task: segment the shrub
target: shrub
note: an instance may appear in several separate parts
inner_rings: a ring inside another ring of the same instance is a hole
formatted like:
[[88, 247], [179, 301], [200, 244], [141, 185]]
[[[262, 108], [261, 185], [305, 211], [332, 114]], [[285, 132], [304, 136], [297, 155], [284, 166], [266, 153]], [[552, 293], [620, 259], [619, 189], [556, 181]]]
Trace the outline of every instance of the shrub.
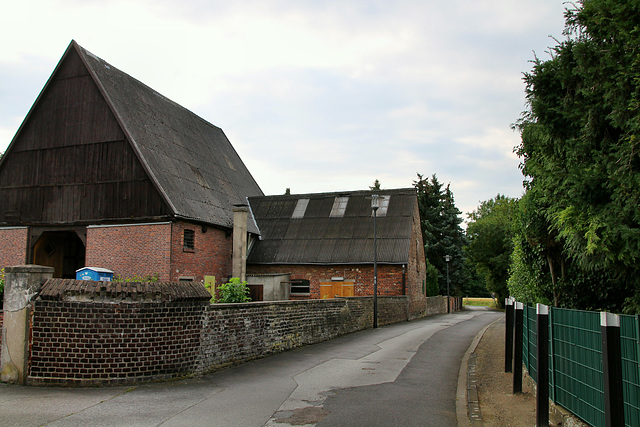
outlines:
[[231, 278], [229, 282], [218, 286], [217, 289], [219, 294], [219, 298], [212, 298], [213, 302], [220, 303], [239, 303], [251, 301], [249, 290], [246, 281], [241, 282], [239, 278]]

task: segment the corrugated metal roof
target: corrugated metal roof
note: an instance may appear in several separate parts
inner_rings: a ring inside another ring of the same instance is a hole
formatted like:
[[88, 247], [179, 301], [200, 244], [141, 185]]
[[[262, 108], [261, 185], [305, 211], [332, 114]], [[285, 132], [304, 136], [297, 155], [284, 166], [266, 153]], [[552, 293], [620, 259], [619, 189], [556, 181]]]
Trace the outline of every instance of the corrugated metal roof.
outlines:
[[[259, 264], [368, 264], [373, 263], [374, 220], [371, 208], [371, 190], [350, 192], [254, 197], [249, 198], [250, 205], [262, 234], [262, 240], [256, 243], [248, 258], [248, 263]], [[405, 264], [408, 262], [414, 211], [417, 201], [415, 189], [377, 190], [376, 194], [391, 196], [386, 215], [377, 217], [378, 258], [379, 263]], [[343, 217], [329, 217], [336, 197], [349, 197]], [[299, 199], [309, 199], [308, 205], [303, 218], [291, 218]]]
[[[72, 42], [68, 49], [75, 48], [82, 58], [113, 111], [145, 169], [173, 212], [177, 216], [231, 228], [233, 221], [233, 205], [245, 204], [247, 197], [264, 195], [258, 185], [221, 129], [209, 123], [188, 110], [159, 94], [149, 87], [114, 67]], [[252, 220], [248, 222], [249, 232], [259, 232]]]

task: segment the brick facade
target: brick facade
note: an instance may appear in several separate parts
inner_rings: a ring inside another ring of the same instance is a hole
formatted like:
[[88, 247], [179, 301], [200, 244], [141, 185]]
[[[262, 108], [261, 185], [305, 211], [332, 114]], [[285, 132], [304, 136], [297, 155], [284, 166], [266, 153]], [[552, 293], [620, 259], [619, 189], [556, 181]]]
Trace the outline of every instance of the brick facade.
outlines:
[[[225, 281], [231, 273], [231, 249], [232, 242], [230, 233], [218, 228], [208, 227], [182, 221], [161, 223], [96, 226], [87, 227], [86, 265], [110, 269], [117, 275], [126, 278], [158, 275], [160, 281], [177, 281], [181, 278], [191, 278], [196, 281], [203, 281], [205, 275], [215, 276], [217, 281]], [[194, 234], [194, 245], [193, 249], [184, 247], [184, 230], [191, 230]]]
[[0, 228], [0, 269], [8, 266], [23, 265], [27, 263], [27, 251], [28, 231], [28, 227], [9, 227], [5, 228]]
[[[191, 277], [196, 281], [203, 281], [205, 275], [216, 276], [216, 283], [224, 283], [231, 274], [232, 240], [231, 232], [217, 228], [198, 225], [186, 222], [173, 222], [171, 232], [171, 268], [170, 281], [178, 281], [180, 277]], [[186, 249], [183, 244], [184, 230], [192, 230], [194, 234], [194, 249]]]
[[[340, 277], [347, 281], [355, 281], [354, 296], [373, 296], [373, 286], [374, 272], [373, 265], [251, 265], [247, 267], [249, 274], [263, 274], [290, 273], [290, 280], [301, 279], [310, 280], [310, 299], [320, 298], [320, 282], [331, 282], [332, 278]], [[382, 296], [403, 295], [402, 283], [403, 265], [378, 265], [378, 294]]]
[[113, 271], [115, 275], [125, 278], [137, 276], [142, 277], [158, 274], [161, 281], [168, 281], [170, 276], [171, 227], [171, 223], [166, 223], [104, 226], [87, 226], [86, 257], [85, 266], [106, 268]]

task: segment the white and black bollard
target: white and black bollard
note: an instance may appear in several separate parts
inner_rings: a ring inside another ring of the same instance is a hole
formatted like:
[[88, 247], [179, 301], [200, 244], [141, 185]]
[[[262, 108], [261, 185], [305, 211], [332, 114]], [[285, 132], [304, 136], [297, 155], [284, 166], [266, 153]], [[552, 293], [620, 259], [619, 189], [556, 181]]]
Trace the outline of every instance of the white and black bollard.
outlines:
[[541, 426], [548, 427], [549, 423], [549, 307], [543, 304], [537, 304], [537, 311], [536, 334], [537, 338], [536, 353], [537, 360], [536, 413], [537, 426]]
[[514, 329], [515, 330], [514, 337], [513, 360], [513, 394], [520, 393], [522, 392], [523, 356], [523, 314], [524, 308], [523, 303], [515, 302]]
[[506, 326], [505, 329], [505, 373], [512, 372], [513, 356], [514, 318], [514, 308], [513, 301], [511, 297], [505, 299]]
[[605, 424], [607, 427], [612, 426], [625, 426], [624, 413], [622, 371], [620, 328], [620, 320], [619, 316], [612, 313], [605, 312], [601, 312], [601, 328], [602, 354], [604, 381], [605, 415]]

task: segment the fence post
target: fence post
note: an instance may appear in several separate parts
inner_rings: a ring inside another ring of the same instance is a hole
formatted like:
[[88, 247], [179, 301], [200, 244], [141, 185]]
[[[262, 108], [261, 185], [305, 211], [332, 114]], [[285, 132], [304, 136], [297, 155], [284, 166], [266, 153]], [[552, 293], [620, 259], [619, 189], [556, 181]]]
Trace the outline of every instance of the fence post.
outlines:
[[541, 426], [548, 427], [549, 423], [549, 369], [548, 365], [549, 335], [549, 313], [548, 306], [537, 303], [537, 320], [536, 325], [537, 343], [536, 347], [537, 367], [537, 375], [536, 412], [537, 426]]
[[29, 356], [28, 351], [31, 309], [31, 301], [38, 293], [43, 282], [53, 276], [54, 269], [50, 267], [31, 265], [5, 267], [4, 312], [4, 317], [2, 329], [3, 334], [2, 347], [0, 355], [0, 380], [7, 382], [25, 385], [28, 373], [27, 369]]
[[513, 300], [510, 298], [506, 298], [505, 301], [506, 322], [505, 335], [505, 373], [512, 372], [513, 356], [513, 336], [514, 338], [513, 323], [514, 311]]
[[515, 312], [514, 321], [515, 329], [513, 356], [513, 394], [520, 393], [522, 392], [522, 367], [523, 335], [523, 304], [519, 302], [515, 302]]
[[604, 381], [605, 415], [605, 426], [624, 426], [624, 410], [621, 355], [620, 322], [619, 316], [612, 313], [605, 312], [601, 312], [601, 326], [602, 354]]

